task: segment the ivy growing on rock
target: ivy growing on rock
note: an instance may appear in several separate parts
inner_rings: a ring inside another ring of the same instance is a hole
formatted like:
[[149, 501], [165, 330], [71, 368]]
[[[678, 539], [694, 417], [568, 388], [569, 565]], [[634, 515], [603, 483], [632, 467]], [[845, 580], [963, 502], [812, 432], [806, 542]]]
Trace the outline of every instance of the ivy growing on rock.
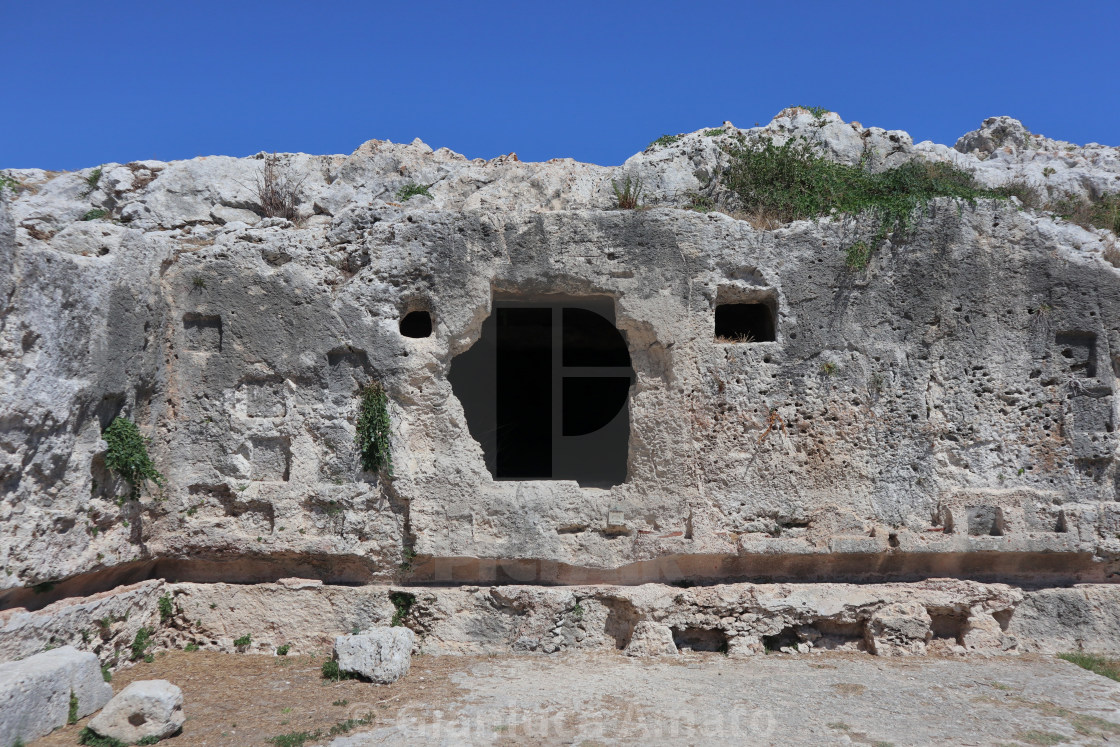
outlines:
[[164, 477], [155, 467], [147, 451], [150, 440], [141, 435], [135, 423], [125, 417], [116, 417], [102, 435], [108, 446], [106, 457], [106, 466], [114, 473], [131, 484], [131, 497], [136, 497], [143, 482], [149, 480], [161, 486], [164, 482]]
[[363, 390], [357, 423], [356, 442], [360, 452], [362, 466], [365, 471], [378, 472], [392, 478], [392, 463], [390, 437], [390, 422], [387, 408], [388, 400], [383, 384], [374, 380]]

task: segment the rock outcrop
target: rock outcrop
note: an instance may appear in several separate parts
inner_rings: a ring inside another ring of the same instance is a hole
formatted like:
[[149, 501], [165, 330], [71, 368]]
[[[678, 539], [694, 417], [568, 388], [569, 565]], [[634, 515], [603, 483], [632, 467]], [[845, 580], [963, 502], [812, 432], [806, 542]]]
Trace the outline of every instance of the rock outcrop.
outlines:
[[[512, 155], [486, 161], [423, 145], [369, 141], [347, 156], [285, 155], [108, 164], [76, 173], [9, 170], [20, 190], [0, 190], [0, 563], [0, 607], [40, 608], [58, 600], [154, 578], [203, 583], [266, 583], [292, 575], [327, 583], [315, 598], [342, 599], [335, 583], [564, 584], [904, 581], [937, 576], [1042, 585], [1106, 581], [1120, 571], [1120, 516], [1115, 369], [1120, 358], [1120, 271], [1107, 261], [1117, 238], [1005, 200], [934, 199], [855, 272], [845, 263], [845, 248], [866, 232], [868, 219], [837, 214], [766, 229], [742, 218], [720, 180], [735, 142], [804, 137], [830, 158], [880, 171], [915, 160], [952, 163], [989, 187], [1023, 182], [1054, 197], [1097, 198], [1120, 190], [1120, 149], [1071, 145], [1034, 135], [1013, 119], [994, 118], [950, 148], [794, 107], [760, 128], [717, 127], [666, 139], [613, 168], [558, 160], [525, 164]], [[500, 423], [495, 351], [503, 347], [497, 316], [543, 308], [557, 330], [554, 361], [523, 377], [544, 399], [511, 418], [537, 435], [520, 435]], [[362, 390], [376, 380], [387, 392], [393, 477], [364, 471], [354, 441]], [[118, 416], [137, 422], [164, 482], [133, 489], [108, 467], [104, 430]], [[268, 163], [299, 185], [288, 217], [268, 217], [256, 187]], [[956, 610], [971, 622], [960, 646], [999, 647], [998, 619]], [[873, 645], [918, 647], [904, 616], [881, 616]], [[528, 444], [588, 436], [542, 471]], [[730, 635], [731, 650], [761, 649], [782, 630]], [[571, 645], [577, 632], [563, 628], [558, 639], [527, 636], [523, 647], [540, 650]], [[640, 210], [617, 210], [616, 187], [640, 183]], [[47, 623], [11, 611], [3, 621], [34, 638]], [[569, 363], [560, 329], [581, 320]], [[55, 638], [77, 640], [59, 607]], [[687, 210], [716, 201], [727, 212]], [[118, 620], [109, 637], [135, 634]]]

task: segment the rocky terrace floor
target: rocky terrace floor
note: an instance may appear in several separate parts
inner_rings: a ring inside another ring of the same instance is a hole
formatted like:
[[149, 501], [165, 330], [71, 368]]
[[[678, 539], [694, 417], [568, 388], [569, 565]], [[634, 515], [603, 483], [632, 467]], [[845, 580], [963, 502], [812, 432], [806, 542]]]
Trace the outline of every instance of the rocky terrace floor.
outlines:
[[[554, 656], [415, 656], [409, 677], [382, 688], [357, 681], [324, 682], [319, 675], [323, 657], [285, 657], [174, 651], [116, 674], [112, 683], [116, 692], [136, 679], [167, 678], [183, 689], [188, 719], [181, 734], [164, 745], [269, 745], [269, 738], [292, 733], [321, 733], [302, 743], [348, 747], [387, 744], [599, 745], [604, 744], [754, 744], [799, 745], [840, 744], [895, 745], [1100, 744], [1120, 742], [1120, 683], [1046, 656], [883, 659], [860, 654], [773, 655], [734, 660], [715, 653], [689, 653], [669, 659], [635, 660], [614, 654], [570, 654]], [[36, 747], [75, 745], [84, 720], [34, 743]], [[298, 738], [280, 745], [299, 745]]]

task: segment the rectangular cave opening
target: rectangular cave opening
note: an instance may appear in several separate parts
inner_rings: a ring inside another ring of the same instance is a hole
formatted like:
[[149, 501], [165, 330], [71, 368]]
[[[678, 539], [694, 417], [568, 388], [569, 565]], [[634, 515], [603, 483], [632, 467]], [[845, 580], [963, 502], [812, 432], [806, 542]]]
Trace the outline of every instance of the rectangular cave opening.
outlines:
[[728, 649], [728, 639], [724, 631], [717, 629], [708, 629], [696, 627], [673, 627], [672, 631], [674, 643], [679, 650], [686, 650], [716, 652], [726, 653]]
[[720, 343], [741, 343], [772, 342], [776, 340], [776, 331], [773, 308], [769, 302], [724, 303], [717, 304], [715, 311], [715, 340]]
[[603, 297], [544, 296], [537, 299], [495, 297], [493, 314], [483, 324], [477, 343], [454, 359], [448, 377], [464, 411], [471, 434], [482, 446], [488, 468], [497, 480], [574, 480], [584, 487], [607, 487], [626, 481], [629, 451], [629, 392], [634, 376], [626, 340], [614, 324], [614, 299]]

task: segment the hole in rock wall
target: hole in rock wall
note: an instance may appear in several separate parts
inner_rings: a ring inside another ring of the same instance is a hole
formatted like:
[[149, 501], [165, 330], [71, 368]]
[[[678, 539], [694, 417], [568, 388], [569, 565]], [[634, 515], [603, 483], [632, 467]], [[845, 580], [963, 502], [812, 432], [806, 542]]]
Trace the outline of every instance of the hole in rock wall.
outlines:
[[249, 458], [251, 479], [255, 481], [280, 482], [289, 480], [290, 458], [290, 446], [288, 437], [253, 437], [251, 441], [251, 449]]
[[726, 652], [728, 648], [727, 636], [722, 630], [693, 627], [678, 628], [674, 627], [672, 631], [674, 642], [679, 650]]
[[733, 343], [744, 342], [775, 342], [776, 336], [773, 307], [768, 303], [760, 302], [752, 303], [725, 303], [717, 305], [715, 311], [715, 335], [717, 342]]
[[419, 311], [412, 311], [408, 313], [401, 319], [399, 327], [401, 335], [412, 338], [424, 338], [429, 337], [432, 333], [432, 321], [430, 312], [421, 310]]
[[628, 395], [634, 375], [625, 339], [615, 326], [613, 301], [605, 297], [546, 297], [541, 299], [495, 298], [493, 314], [484, 322], [478, 342], [452, 362], [449, 380], [464, 409], [471, 435], [481, 444], [488, 468], [496, 479], [551, 479], [574, 480], [585, 486], [605, 487], [626, 481], [629, 434]]

